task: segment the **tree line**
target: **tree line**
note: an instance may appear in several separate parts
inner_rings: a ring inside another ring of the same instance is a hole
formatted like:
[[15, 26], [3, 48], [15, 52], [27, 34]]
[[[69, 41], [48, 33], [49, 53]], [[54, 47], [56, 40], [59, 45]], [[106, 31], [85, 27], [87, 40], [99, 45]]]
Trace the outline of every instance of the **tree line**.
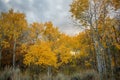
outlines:
[[117, 71], [115, 70], [114, 69], [120, 66], [120, 59], [119, 61], [120, 53], [120, 13], [118, 13], [113, 18], [109, 13], [111, 9], [115, 12], [116, 11], [120, 8], [120, 4], [119, 0], [74, 0], [70, 6], [70, 12], [72, 13], [72, 17], [82, 25], [85, 29], [85, 30], [81, 32], [77, 35], [73, 36], [66, 35], [65, 33], [60, 32], [58, 28], [54, 26], [52, 22], [47, 22], [43, 23], [39, 22], [34, 22], [30, 25], [27, 21], [24, 13], [16, 12], [12, 9], [7, 12], [2, 12], [0, 15], [0, 67], [1, 69], [5, 67], [6, 66], [12, 66], [14, 70], [18, 65], [22, 70], [27, 69], [29, 68], [33, 73], [37, 73], [46, 71], [48, 72], [48, 76], [51, 77], [51, 73], [54, 72], [54, 73], [62, 71], [68, 74], [81, 69], [93, 69], [99, 72], [100, 80], [108, 80], [106, 79], [115, 80], [118, 76], [119, 78]]
[[[99, 71], [100, 80], [108, 80], [108, 74], [110, 78], [112, 80], [114, 80], [114, 76], [113, 65], [114, 62], [114, 66], [118, 66], [118, 60], [120, 59], [116, 58], [120, 55], [120, 21], [120, 11], [119, 13], [120, 5], [120, 1], [118, 0], [74, 0], [72, 4], [69, 6], [71, 7], [70, 12], [72, 13], [72, 17], [79, 22], [86, 28], [90, 30], [90, 32], [89, 34], [94, 47], [96, 57], [97, 67], [98, 73]], [[113, 12], [114, 14], [117, 10], [119, 12], [113, 17], [111, 17]], [[112, 12], [112, 13], [110, 12], [111, 10]]]

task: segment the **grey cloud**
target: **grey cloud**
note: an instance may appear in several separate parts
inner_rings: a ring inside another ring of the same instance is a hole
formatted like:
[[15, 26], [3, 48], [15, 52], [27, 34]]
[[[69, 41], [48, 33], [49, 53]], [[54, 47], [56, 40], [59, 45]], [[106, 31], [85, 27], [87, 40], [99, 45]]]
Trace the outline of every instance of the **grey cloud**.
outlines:
[[58, 26], [61, 31], [71, 35], [71, 34], [75, 34], [79, 32], [79, 30], [73, 27], [75, 26], [72, 25], [72, 21], [69, 19], [70, 15], [69, 10], [69, 4], [73, 1], [71, 0], [0, 0], [0, 11], [6, 11], [11, 8], [12, 8], [16, 11], [19, 11], [25, 13], [27, 18], [28, 22], [31, 23], [35, 21], [40, 22], [52, 21], [55, 25], [56, 26]]
[[5, 2], [2, 0], [0, 0], [0, 12], [5, 11], [7, 11], [7, 7]]

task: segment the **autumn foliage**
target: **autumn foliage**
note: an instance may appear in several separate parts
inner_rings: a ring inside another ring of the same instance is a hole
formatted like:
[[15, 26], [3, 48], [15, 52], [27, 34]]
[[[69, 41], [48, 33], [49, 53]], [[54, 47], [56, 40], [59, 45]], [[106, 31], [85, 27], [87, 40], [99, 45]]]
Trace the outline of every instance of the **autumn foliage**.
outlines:
[[108, 15], [109, 13], [108, 7], [114, 7], [114, 11], [118, 10], [120, 7], [120, 1], [118, 0], [110, 0], [112, 1], [106, 0], [92, 0], [92, 5], [90, 1], [91, 0], [73, 0], [73, 2], [70, 6], [70, 11], [72, 14], [73, 19], [79, 22], [85, 29], [86, 30], [84, 30], [78, 34], [73, 36], [60, 32], [60, 30], [51, 22], [47, 22], [43, 23], [39, 22], [34, 22], [30, 24], [28, 23], [26, 19], [25, 14], [18, 12], [16, 12], [12, 9], [7, 12], [2, 12], [0, 15], [0, 68], [4, 68], [6, 66], [11, 66], [15, 69], [18, 65], [22, 70], [31, 69], [29, 70], [35, 69], [39, 69], [44, 72], [44, 71], [48, 70], [48, 74], [50, 78], [50, 72], [54, 71], [53, 72], [55, 73], [60, 72], [64, 72], [68, 74], [72, 74], [74, 70], [76, 72], [82, 69], [93, 69], [97, 71], [98, 71], [100, 77], [102, 77], [101, 80], [106, 79], [111, 79], [111, 77], [107, 77], [112, 75], [112, 79], [116, 77], [117, 71], [114, 71], [114, 67], [115, 68], [120, 66], [120, 59], [119, 61], [120, 53], [120, 14], [119, 14], [112, 18]]

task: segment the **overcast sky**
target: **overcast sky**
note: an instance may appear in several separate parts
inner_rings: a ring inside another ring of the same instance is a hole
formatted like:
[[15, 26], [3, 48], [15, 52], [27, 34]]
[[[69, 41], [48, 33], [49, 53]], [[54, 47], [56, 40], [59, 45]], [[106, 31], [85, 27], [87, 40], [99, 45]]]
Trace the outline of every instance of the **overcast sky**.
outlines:
[[41, 22], [52, 21], [54, 25], [59, 27], [60, 31], [64, 32], [71, 35], [78, 33], [79, 29], [78, 28], [73, 26], [72, 23], [72, 19], [71, 19], [69, 10], [70, 8], [69, 6], [72, 1], [73, 0], [0, 0], [0, 12], [7, 11], [11, 8], [12, 8], [16, 11], [18, 11], [22, 12], [26, 14], [27, 21], [30, 23], [37, 21], [37, 22]]

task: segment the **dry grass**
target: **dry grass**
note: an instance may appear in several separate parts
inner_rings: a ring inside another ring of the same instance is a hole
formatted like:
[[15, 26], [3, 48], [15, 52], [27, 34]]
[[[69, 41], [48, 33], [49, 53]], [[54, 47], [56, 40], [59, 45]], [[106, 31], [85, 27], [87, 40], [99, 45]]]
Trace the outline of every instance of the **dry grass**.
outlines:
[[75, 74], [71, 75], [71, 80], [99, 80], [98, 73], [96, 71], [92, 70], [85, 70], [87, 71], [82, 71], [78, 73], [73, 73]]
[[[7, 67], [2, 71], [0, 71], [0, 80], [48, 80], [48, 78], [46, 74], [36, 74], [38, 75], [32, 74], [28, 71], [21, 72], [20, 69], [13, 70], [12, 68], [8, 67]], [[86, 71], [82, 71], [78, 73], [79, 72], [75, 73], [71, 74], [73, 75], [66, 75], [62, 73], [58, 73], [56, 76], [52, 76], [51, 79], [52, 80], [99, 80], [99, 79], [97, 74], [98, 73], [93, 70], [88, 70]]]

